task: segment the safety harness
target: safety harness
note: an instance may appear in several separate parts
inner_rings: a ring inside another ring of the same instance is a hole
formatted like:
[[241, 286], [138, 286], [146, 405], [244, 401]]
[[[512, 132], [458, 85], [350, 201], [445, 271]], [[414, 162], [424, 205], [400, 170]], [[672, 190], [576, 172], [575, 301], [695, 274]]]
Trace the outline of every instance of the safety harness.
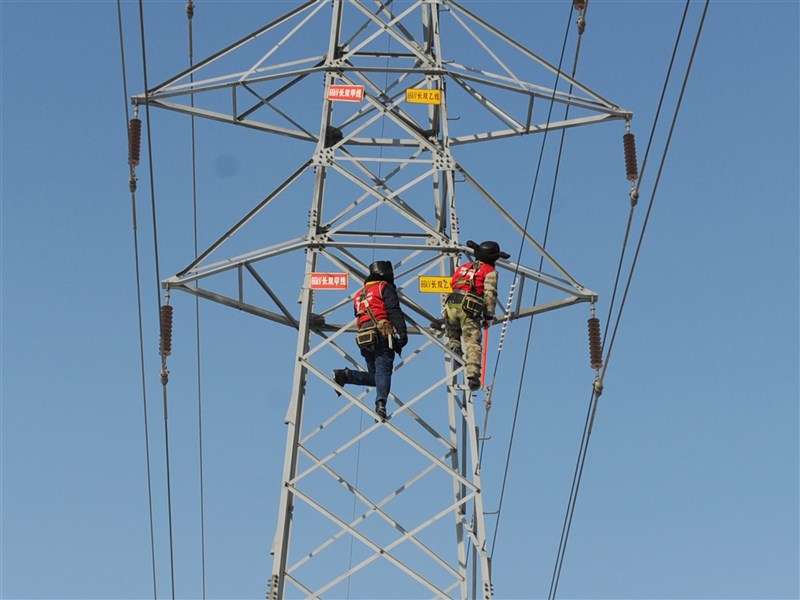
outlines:
[[[367, 314], [371, 322], [364, 321], [364, 326], [359, 322], [359, 329], [356, 335], [356, 342], [359, 348], [374, 348], [380, 340], [379, 335], [384, 336], [388, 341], [390, 348], [392, 345], [391, 341], [393, 338], [394, 332], [394, 328], [391, 322], [387, 319], [378, 319], [372, 310], [368, 299], [367, 284], [362, 289], [358, 300], [356, 314], [357, 318]], [[386, 282], [378, 282], [381, 301]]]
[[[480, 260], [475, 260], [467, 271], [462, 272], [462, 274], [452, 286], [453, 291], [448, 299], [448, 303], [460, 305], [465, 314], [473, 318], [478, 318], [482, 315], [485, 304], [484, 297], [476, 292], [475, 278], [482, 264]], [[470, 289], [467, 293], [456, 289], [457, 285], [469, 284]]]

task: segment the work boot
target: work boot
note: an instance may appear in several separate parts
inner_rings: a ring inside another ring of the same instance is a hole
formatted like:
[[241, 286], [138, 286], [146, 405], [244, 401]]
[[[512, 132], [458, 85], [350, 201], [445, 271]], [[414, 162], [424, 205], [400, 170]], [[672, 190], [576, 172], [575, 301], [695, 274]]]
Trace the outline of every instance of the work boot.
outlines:
[[378, 399], [376, 402], [376, 410], [375, 408], [377, 414], [381, 420], [385, 420], [387, 415], [386, 408], [386, 400]]
[[[349, 371], [346, 367], [345, 369], [337, 369], [333, 371], [333, 378], [336, 384], [342, 387], [346, 384], [349, 378]], [[337, 390], [336, 392], [337, 396], [341, 396], [341, 393]]]
[[474, 377], [468, 377], [468, 385], [471, 391], [472, 390], [476, 390], [480, 389], [481, 385], [480, 379], [481, 378], [477, 377], [472, 376]]

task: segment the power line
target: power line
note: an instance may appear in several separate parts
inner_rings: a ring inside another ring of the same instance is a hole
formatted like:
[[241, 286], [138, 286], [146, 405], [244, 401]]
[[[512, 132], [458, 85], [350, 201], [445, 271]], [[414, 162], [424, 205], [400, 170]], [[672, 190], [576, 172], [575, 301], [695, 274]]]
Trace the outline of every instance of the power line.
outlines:
[[[489, 557], [493, 557], [497, 538], [510, 465], [511, 456], [522, 395], [522, 389], [531, 342], [534, 317], [531, 315], [522, 362], [522, 368], [520, 374], [511, 429], [502, 482], [496, 522]], [[521, 262], [523, 246], [529, 224], [539, 177], [550, 124], [555, 103], [554, 98], [561, 73], [573, 12], [572, 6], [569, 14], [554, 84], [553, 95], [550, 100], [548, 114], [531, 191], [518, 254], [517, 263]], [[493, 379], [496, 374], [500, 358], [498, 353]], [[516, 280], [518, 267], [514, 271], [514, 277]], [[547, 226], [549, 230], [550, 219], [548, 215]], [[537, 282], [536, 290], [539, 287]]]
[[[684, 77], [664, 149], [661, 158], [658, 171], [639, 239], [629, 273], [627, 285], [625, 289], [609, 347], [608, 356], [610, 358], [611, 351], [616, 335], [624, 306], [630, 287], [634, 272], [638, 262], [638, 257], [654, 203], [655, 197], [664, 167], [667, 155], [686, 88], [691, 69], [698, 46], [710, 0], [706, 0]], [[608, 362], [607, 358], [603, 374], [607, 368]]]
[[[169, 439], [167, 382], [168, 378], [168, 371], [166, 365], [166, 353], [162, 347], [161, 355], [162, 359], [161, 375], [164, 424], [165, 459], [168, 519], [171, 586], [172, 598], [175, 599], [174, 550], [171, 493]], [[159, 315], [159, 321], [162, 327], [162, 346], [164, 324], [161, 299], [159, 288], [161, 279], [160, 275], [156, 202], [152, 148], [152, 141], [150, 111], [149, 103], [145, 102], [145, 107], [147, 127], [148, 170], [151, 201], [154, 255], [154, 264], [156, 280], [157, 303]], [[139, 27], [140, 31], [143, 80], [145, 91], [149, 90], [147, 68], [147, 58], [144, 19], [143, 0], [139, 0]]]
[[[629, 273], [622, 300], [616, 318], [611, 340], [608, 347], [602, 375], [599, 379], [601, 384], [607, 370], [612, 348], [620, 322], [625, 303], [635, 269], [652, 208], [679, 112], [703, 26], [709, 2], [706, 0], [686, 70], [667, 139], [662, 155], [656, 180], [649, 202], [648, 208]], [[562, 569], [566, 548], [588, 448], [598, 397], [597, 388], [593, 388], [577, 463], [560, 542], [549, 594], [551, 600], [555, 598]], [[690, 1], [687, 0], [668, 70], [659, 106], [660, 110], [676, 55]], [[651, 131], [650, 142], [652, 141], [658, 118], [656, 118]]]
[[128, 101], [127, 76], [121, 4], [121, 0], [117, 0], [117, 10], [120, 46], [121, 66], [125, 112], [125, 116], [129, 153], [129, 187], [131, 192], [132, 210], [132, 221], [134, 252], [137, 310], [143, 411], [147, 482], [152, 575], [153, 581], [153, 596], [157, 598], [157, 585], [155, 557], [154, 527], [149, 435], [144, 350], [140, 264], [138, 240], [138, 231], [136, 213], [136, 179], [134, 165], [131, 154], [133, 140], [131, 138], [131, 122]]
[[[195, 324], [197, 391], [198, 437], [199, 471], [201, 568], [202, 599], [206, 599], [205, 522], [204, 480], [204, 447], [203, 440], [201, 354], [200, 298], [195, 296]], [[196, 121], [195, 116], [191, 114], [191, 162], [192, 184], [193, 222], [193, 236], [194, 256], [197, 257], [199, 253], [198, 235], [197, 168], [196, 138]], [[189, 64], [190, 68], [194, 66], [193, 37], [193, 19], [195, 6], [193, 0], [187, 0], [186, 9], [188, 32], [188, 42]], [[190, 72], [190, 83], [194, 83], [194, 73]], [[190, 104], [194, 108], [194, 94], [190, 98]]]

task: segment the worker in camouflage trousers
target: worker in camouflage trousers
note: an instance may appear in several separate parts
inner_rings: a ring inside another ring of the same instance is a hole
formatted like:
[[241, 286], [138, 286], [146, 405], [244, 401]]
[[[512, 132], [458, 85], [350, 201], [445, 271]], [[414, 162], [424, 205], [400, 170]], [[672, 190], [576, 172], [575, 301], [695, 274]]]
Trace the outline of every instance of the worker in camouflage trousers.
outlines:
[[382, 419], [386, 418], [386, 403], [390, 392], [395, 354], [399, 355], [408, 341], [407, 328], [394, 282], [394, 276], [391, 261], [376, 261], [369, 266], [369, 273], [361, 290], [354, 298], [354, 308], [358, 330], [355, 340], [367, 365], [367, 371], [351, 370], [347, 368], [333, 370], [333, 376], [335, 383], [342, 387], [346, 384], [376, 387], [376, 413]]
[[497, 299], [497, 289], [498, 275], [495, 265], [498, 258], [510, 258], [509, 254], [501, 251], [497, 241], [485, 241], [479, 245], [470, 239], [467, 244], [476, 260], [461, 264], [455, 271], [451, 280], [451, 294], [446, 298], [445, 315], [445, 329], [450, 350], [460, 357], [464, 357], [466, 365], [466, 377], [469, 388], [475, 390], [481, 388], [481, 370], [482, 326], [487, 325], [493, 320]]

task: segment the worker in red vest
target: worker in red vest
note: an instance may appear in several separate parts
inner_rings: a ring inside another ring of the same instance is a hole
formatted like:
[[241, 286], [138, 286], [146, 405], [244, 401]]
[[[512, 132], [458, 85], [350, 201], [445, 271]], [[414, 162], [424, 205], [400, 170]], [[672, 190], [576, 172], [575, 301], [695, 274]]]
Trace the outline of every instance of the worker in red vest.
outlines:
[[470, 240], [467, 245], [475, 256], [475, 260], [460, 265], [455, 271], [451, 280], [451, 293], [446, 300], [445, 315], [445, 329], [450, 350], [460, 357], [464, 355], [466, 364], [466, 377], [469, 388], [475, 390], [481, 388], [481, 364], [482, 324], [491, 322], [496, 307], [498, 274], [495, 265], [497, 259], [511, 257], [508, 253], [502, 252], [496, 241], [484, 241], [480, 245]]
[[381, 419], [386, 419], [386, 403], [390, 392], [395, 354], [399, 354], [408, 341], [406, 324], [395, 285], [392, 264], [388, 261], [376, 261], [369, 266], [369, 274], [362, 289], [356, 295], [354, 301], [354, 310], [357, 322], [356, 342], [366, 363], [367, 371], [344, 369], [333, 370], [334, 381], [340, 386], [348, 384], [376, 387], [376, 412]]

